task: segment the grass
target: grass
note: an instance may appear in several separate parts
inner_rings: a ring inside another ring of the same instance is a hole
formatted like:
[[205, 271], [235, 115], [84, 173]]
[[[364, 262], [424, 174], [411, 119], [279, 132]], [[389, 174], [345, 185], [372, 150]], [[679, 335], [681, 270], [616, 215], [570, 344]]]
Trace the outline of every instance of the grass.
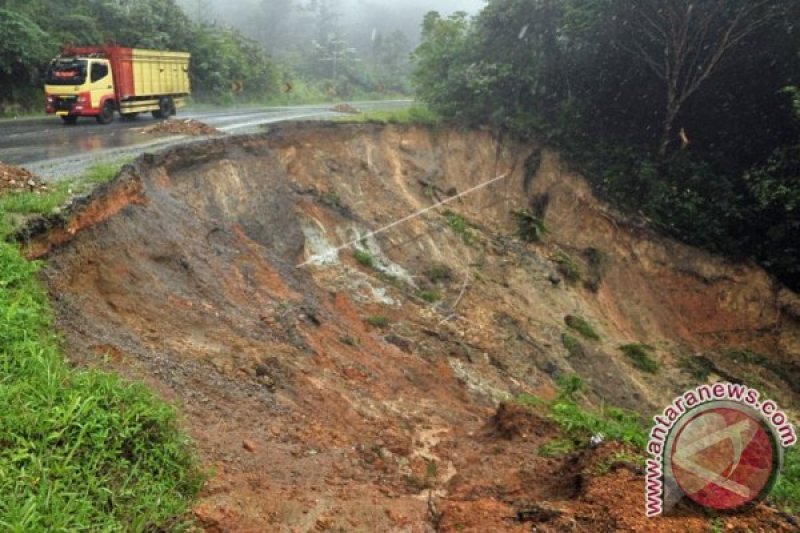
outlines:
[[425, 271], [425, 274], [429, 280], [433, 283], [447, 282], [452, 281], [453, 275], [452, 269], [446, 265], [440, 264], [434, 264]]
[[431, 303], [435, 303], [441, 300], [442, 298], [441, 294], [437, 291], [431, 290], [424, 290], [419, 292], [419, 297], [427, 302]]
[[423, 105], [414, 105], [403, 109], [380, 111], [371, 111], [349, 116], [337, 117], [333, 120], [343, 122], [394, 124], [434, 126], [442, 122], [440, 117]]
[[588, 443], [592, 435], [603, 434], [604, 438], [614, 440], [632, 445], [643, 451], [647, 443], [648, 430], [640, 423], [637, 413], [616, 407], [603, 406], [596, 410], [589, 410], [578, 405], [577, 395], [583, 387], [582, 382], [578, 376], [564, 376], [559, 381], [559, 394], [555, 400], [547, 402], [531, 395], [520, 395], [515, 398], [516, 403], [534, 409], [546, 409], [548, 416], [560, 426], [566, 437], [577, 443]]
[[544, 457], [559, 457], [567, 454], [576, 451], [577, 447], [574, 441], [571, 439], [558, 438], [548, 442], [540, 446], [537, 451], [538, 455]]
[[645, 372], [653, 374], [657, 373], [659, 369], [659, 363], [650, 354], [655, 348], [645, 344], [633, 343], [619, 346], [619, 348], [632, 362], [635, 367]]
[[90, 166], [81, 175], [50, 184], [48, 192], [32, 192], [28, 191], [12, 192], [0, 197], [0, 225], [15, 226], [19, 224], [21, 219], [34, 215], [44, 215], [52, 213], [65, 203], [73, 195], [87, 192], [97, 185], [111, 181], [119, 172], [121, 168], [129, 159], [125, 159], [112, 163], [101, 163]]
[[590, 340], [600, 340], [600, 336], [586, 320], [580, 317], [572, 315], [567, 315], [564, 320], [566, 325], [577, 332], [583, 337]]
[[562, 342], [563, 346], [567, 349], [569, 356], [576, 357], [583, 355], [583, 350], [579, 340], [575, 337], [567, 333], [563, 333], [561, 337]]
[[784, 461], [783, 468], [777, 483], [770, 495], [769, 500], [787, 513], [794, 514], [800, 513], [800, 448], [796, 445], [786, 450]]
[[530, 242], [540, 242], [547, 232], [543, 219], [531, 210], [525, 210], [523, 211], [514, 211], [513, 215], [517, 221], [517, 234], [523, 241]]
[[366, 251], [356, 249], [353, 255], [357, 262], [366, 267], [374, 268], [374, 259], [370, 253]]
[[583, 251], [588, 265], [588, 279], [584, 282], [585, 287], [594, 292], [599, 290], [605, 271], [606, 257], [604, 253], [596, 248], [590, 247]]
[[709, 360], [703, 357], [685, 356], [680, 359], [679, 364], [680, 368], [689, 373], [695, 379], [700, 382], [706, 382], [713, 369], [711, 363]]
[[205, 480], [188, 437], [180, 430], [175, 410], [139, 384], [130, 384], [111, 374], [71, 368], [65, 361], [54, 328], [53, 317], [45, 291], [36, 278], [40, 264], [26, 261], [16, 246], [0, 240], [0, 402], [4, 407], [0, 423], [0, 529], [7, 531], [133, 531], [180, 530], [188, 524], [187, 512]]
[[559, 251], [553, 256], [552, 260], [557, 264], [557, 269], [564, 277], [568, 282], [578, 282], [581, 278], [581, 273], [579, 265], [575, 262], [573, 258], [561, 251]]
[[389, 320], [386, 316], [380, 315], [372, 315], [365, 320], [370, 325], [374, 327], [381, 328], [385, 327], [389, 324]]
[[360, 345], [360, 340], [358, 337], [348, 336], [344, 336], [339, 338], [339, 341], [344, 344], [349, 346], [356, 347]]
[[460, 236], [465, 244], [471, 245], [475, 240], [474, 235], [470, 226], [462, 216], [449, 210], [447, 210], [443, 213], [449, 226], [453, 231], [455, 233]]

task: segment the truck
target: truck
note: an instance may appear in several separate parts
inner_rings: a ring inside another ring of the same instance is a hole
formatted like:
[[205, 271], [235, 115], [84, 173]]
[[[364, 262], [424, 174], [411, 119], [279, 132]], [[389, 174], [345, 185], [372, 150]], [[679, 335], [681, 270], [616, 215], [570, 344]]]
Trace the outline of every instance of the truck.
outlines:
[[46, 113], [60, 116], [65, 124], [74, 124], [80, 116], [93, 117], [101, 124], [112, 123], [117, 111], [123, 119], [135, 119], [140, 113], [150, 111], [155, 118], [166, 118], [176, 113], [176, 108], [185, 106], [185, 98], [190, 95], [189, 65], [190, 54], [186, 52], [140, 49], [111, 45], [101, 46], [65, 47], [60, 55], [51, 62], [45, 76]]

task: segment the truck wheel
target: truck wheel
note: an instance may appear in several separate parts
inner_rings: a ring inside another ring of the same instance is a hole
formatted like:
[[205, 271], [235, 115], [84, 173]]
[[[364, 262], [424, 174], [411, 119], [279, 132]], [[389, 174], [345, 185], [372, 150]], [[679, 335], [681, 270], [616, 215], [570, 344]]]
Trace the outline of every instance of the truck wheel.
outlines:
[[97, 122], [101, 124], [108, 124], [114, 121], [114, 108], [113, 103], [109, 99], [104, 105], [103, 109], [100, 114], [96, 116]]
[[154, 118], [167, 118], [171, 115], [174, 108], [174, 104], [171, 98], [167, 97], [162, 97], [159, 101], [159, 110], [151, 112]]
[[128, 113], [121, 113], [121, 118], [126, 121], [131, 121], [136, 120], [139, 114], [138, 112], [132, 112]]
[[61, 117], [65, 125], [72, 125], [76, 124], [78, 117], [77, 115], [67, 115]]

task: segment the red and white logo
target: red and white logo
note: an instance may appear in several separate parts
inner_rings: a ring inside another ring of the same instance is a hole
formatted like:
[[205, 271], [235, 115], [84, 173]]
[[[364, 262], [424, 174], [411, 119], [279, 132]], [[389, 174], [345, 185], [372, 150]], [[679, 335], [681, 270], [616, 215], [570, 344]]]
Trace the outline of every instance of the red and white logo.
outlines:
[[667, 452], [670, 458], [672, 477], [686, 496], [702, 506], [719, 510], [737, 509], [762, 498], [770, 489], [780, 467], [779, 446], [771, 429], [759, 415], [746, 407], [725, 402], [727, 406], [707, 405], [690, 414], [674, 428], [674, 438]]

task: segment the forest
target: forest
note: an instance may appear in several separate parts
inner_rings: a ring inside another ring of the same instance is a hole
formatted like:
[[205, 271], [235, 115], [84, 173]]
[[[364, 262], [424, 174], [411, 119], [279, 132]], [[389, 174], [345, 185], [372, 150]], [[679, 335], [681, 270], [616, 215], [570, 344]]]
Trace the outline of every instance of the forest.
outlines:
[[[289, 0], [240, 3], [232, 2], [215, 7], [209, 2], [190, 0], [179, 2], [172, 0], [2, 0], [0, 4], [0, 30], [4, 36], [0, 46], [0, 107], [21, 111], [41, 108], [41, 76], [48, 63], [65, 43], [87, 45], [114, 42], [125, 46], [189, 51], [192, 55], [191, 76], [195, 100], [220, 104], [243, 102], [305, 102], [329, 99], [367, 97], [379, 98], [395, 94], [409, 94], [409, 55], [415, 45], [410, 37], [391, 23], [378, 24], [379, 16], [373, 16], [369, 26], [358, 25], [359, 31], [348, 31], [337, 0], [314, 0], [304, 3]], [[418, 34], [420, 13], [414, 24], [414, 31]]]
[[417, 95], [441, 116], [468, 125], [488, 125], [500, 132], [541, 141], [558, 148], [589, 180], [601, 196], [666, 234], [735, 259], [753, 258], [793, 289], [800, 289], [800, 96], [797, 86], [800, 75], [800, 3], [789, 0], [492, 0], [475, 18], [461, 12], [445, 17], [431, 11], [424, 19], [421, 44], [414, 53]]

